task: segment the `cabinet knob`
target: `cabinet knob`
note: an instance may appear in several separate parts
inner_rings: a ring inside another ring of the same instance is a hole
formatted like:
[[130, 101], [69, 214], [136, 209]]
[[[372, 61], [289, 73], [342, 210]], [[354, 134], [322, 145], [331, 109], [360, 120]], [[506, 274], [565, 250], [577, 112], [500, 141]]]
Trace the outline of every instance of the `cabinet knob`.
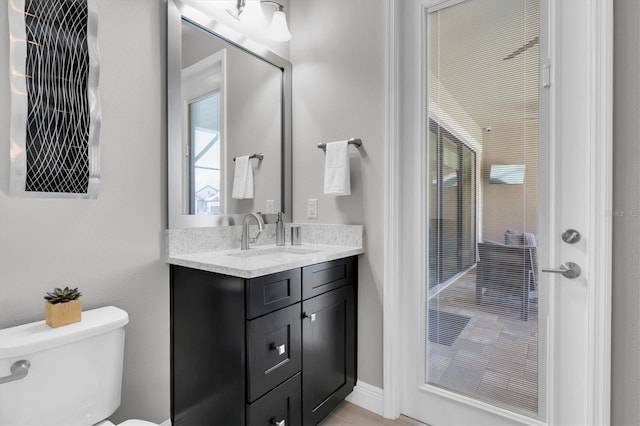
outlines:
[[278, 354], [278, 355], [282, 355], [285, 353], [286, 349], [286, 348], [285, 344], [280, 345], [276, 345], [275, 343], [271, 345], [271, 349], [273, 350], [277, 350]]
[[309, 318], [311, 322], [315, 321], [316, 319], [316, 314], [314, 313], [311, 314], [303, 313], [303, 318]]
[[285, 418], [279, 421], [277, 421], [274, 417], [271, 422], [271, 425], [278, 426], [286, 426]]

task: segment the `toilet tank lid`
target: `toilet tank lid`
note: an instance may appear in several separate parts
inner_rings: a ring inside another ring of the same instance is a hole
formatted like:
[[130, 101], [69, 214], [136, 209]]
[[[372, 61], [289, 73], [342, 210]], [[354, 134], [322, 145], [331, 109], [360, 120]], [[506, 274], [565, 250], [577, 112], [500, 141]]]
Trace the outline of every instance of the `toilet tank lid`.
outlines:
[[49, 327], [44, 320], [21, 325], [0, 330], [0, 359], [17, 357], [45, 350], [111, 331], [127, 324], [129, 320], [127, 312], [114, 306], [109, 306], [91, 310], [83, 311], [80, 322], [56, 328]]

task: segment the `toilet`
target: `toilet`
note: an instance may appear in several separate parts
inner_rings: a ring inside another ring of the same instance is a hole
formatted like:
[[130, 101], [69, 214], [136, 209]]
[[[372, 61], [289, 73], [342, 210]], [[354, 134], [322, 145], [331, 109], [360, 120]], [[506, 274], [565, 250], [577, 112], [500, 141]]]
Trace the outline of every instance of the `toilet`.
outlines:
[[[81, 322], [57, 328], [50, 328], [44, 320], [0, 330], [0, 425], [77, 425], [116, 426], [106, 419], [120, 406], [123, 365], [125, 326], [129, 321], [127, 312], [112, 306], [82, 312]], [[157, 424], [141, 420], [127, 420], [119, 426], [149, 426]]]

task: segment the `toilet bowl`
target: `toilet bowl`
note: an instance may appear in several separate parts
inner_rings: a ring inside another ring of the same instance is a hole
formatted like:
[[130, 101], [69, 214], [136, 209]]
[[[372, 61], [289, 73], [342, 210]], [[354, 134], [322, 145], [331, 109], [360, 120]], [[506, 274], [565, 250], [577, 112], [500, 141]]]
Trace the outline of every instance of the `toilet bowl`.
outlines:
[[[45, 425], [116, 426], [107, 420], [120, 405], [121, 397], [125, 328], [129, 320], [126, 312], [118, 308], [111, 306], [82, 312], [81, 322], [57, 328], [50, 328], [43, 320], [0, 330], [0, 425]], [[127, 420], [117, 426], [151, 426], [157, 424], [141, 420]]]

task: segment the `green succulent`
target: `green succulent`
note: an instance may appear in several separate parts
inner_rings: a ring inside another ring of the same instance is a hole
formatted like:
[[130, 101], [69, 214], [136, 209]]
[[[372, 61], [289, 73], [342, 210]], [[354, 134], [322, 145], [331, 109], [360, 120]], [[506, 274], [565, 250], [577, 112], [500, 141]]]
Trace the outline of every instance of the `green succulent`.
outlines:
[[64, 303], [76, 300], [82, 295], [78, 290], [78, 288], [70, 289], [67, 287], [63, 288], [65, 289], [55, 288], [53, 292], [48, 292], [44, 299], [53, 304]]

